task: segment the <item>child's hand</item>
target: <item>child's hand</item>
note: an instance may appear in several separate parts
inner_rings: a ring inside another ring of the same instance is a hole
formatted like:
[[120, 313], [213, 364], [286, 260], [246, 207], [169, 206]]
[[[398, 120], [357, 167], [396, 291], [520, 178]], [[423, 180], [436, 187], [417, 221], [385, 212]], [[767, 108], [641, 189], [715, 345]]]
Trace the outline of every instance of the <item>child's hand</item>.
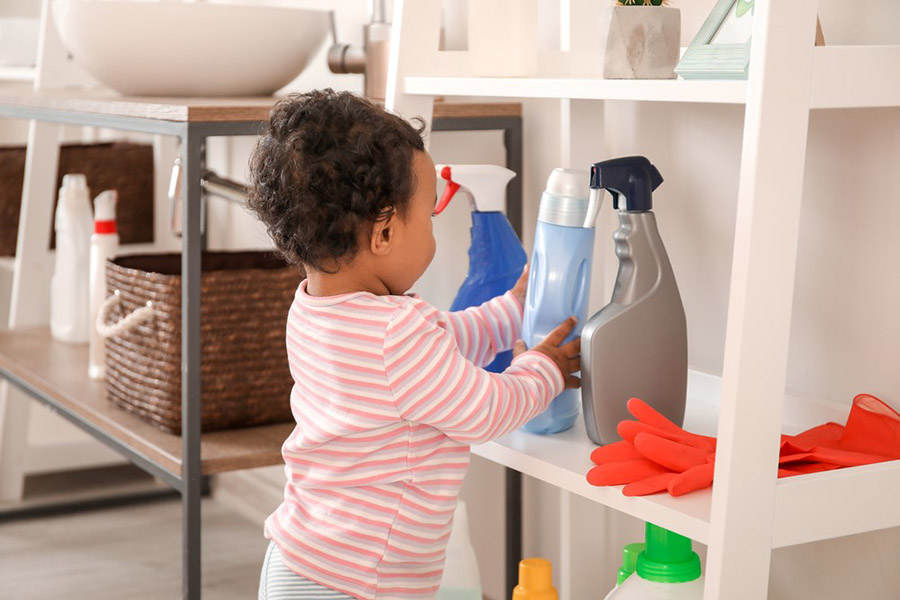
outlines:
[[[565, 381], [565, 389], [576, 389], [580, 387], [580, 379], [571, 374], [580, 370], [580, 349], [581, 339], [577, 338], [563, 345], [560, 345], [575, 327], [576, 317], [571, 317], [555, 328], [541, 343], [530, 349], [544, 354], [554, 361], [560, 370]], [[525, 342], [519, 339], [513, 351], [514, 357], [526, 351]]]
[[529, 265], [526, 264], [522, 273], [511, 291], [523, 307], [525, 306], [525, 301], [528, 281], [529, 269]]

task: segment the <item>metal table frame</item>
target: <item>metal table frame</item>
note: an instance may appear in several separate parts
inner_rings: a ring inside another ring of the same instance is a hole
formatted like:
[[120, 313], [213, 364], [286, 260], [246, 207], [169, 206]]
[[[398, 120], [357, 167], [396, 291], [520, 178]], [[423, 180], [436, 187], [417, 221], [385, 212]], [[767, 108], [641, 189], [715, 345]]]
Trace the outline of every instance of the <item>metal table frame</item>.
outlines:
[[182, 495], [183, 552], [183, 598], [200, 599], [201, 585], [200, 503], [203, 491], [200, 449], [201, 352], [200, 323], [200, 270], [202, 245], [201, 228], [201, 174], [204, 170], [206, 138], [216, 136], [257, 135], [261, 124], [259, 120], [219, 122], [169, 121], [66, 110], [0, 105], [0, 117], [109, 128], [137, 132], [175, 136], [181, 141], [183, 173], [182, 183], [185, 196], [183, 204], [182, 269], [182, 431], [183, 451], [181, 473], [172, 472], [113, 438], [29, 385], [7, 373], [2, 374], [18, 387], [122, 455], [135, 465], [164, 481]]
[[[182, 495], [182, 515], [183, 597], [192, 600], [201, 598], [201, 498], [204, 491], [200, 450], [201, 353], [200, 320], [200, 278], [203, 237], [201, 231], [202, 207], [201, 176], [205, 169], [205, 142], [208, 137], [257, 135], [262, 124], [259, 120], [218, 122], [174, 121], [35, 107], [0, 105], [0, 118], [7, 118], [99, 127], [177, 137], [181, 141], [183, 206], [182, 263], [182, 435], [183, 448], [181, 474], [173, 472], [114, 438], [32, 386], [7, 372], [0, 374], [21, 389], [100, 441], [118, 452], [135, 465], [164, 481]], [[486, 117], [443, 117], [433, 119], [433, 131], [468, 130], [503, 130], [507, 156], [507, 166], [520, 175], [511, 182], [507, 190], [507, 211], [513, 227], [521, 238], [522, 226], [522, 120], [520, 116]], [[521, 473], [506, 469], [506, 494], [507, 584], [510, 589], [516, 582], [518, 561], [521, 555]]]

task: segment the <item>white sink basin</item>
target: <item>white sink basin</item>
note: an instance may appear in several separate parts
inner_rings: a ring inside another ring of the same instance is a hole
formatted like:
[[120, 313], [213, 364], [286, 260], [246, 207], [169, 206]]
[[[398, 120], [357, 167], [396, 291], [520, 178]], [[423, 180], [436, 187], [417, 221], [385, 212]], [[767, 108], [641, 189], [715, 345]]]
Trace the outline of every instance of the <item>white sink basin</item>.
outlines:
[[287, 84], [300, 74], [325, 41], [329, 27], [328, 12], [275, 6], [128, 0], [51, 0], [54, 18], [66, 48], [85, 69], [102, 83], [123, 94], [161, 96], [235, 96], [270, 95]]

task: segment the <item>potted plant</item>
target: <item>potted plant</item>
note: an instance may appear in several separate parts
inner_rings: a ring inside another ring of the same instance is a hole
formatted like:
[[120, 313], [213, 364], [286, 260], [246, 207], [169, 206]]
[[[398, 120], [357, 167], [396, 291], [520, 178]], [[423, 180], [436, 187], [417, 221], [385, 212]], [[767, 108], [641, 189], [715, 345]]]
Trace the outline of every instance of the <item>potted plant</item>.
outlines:
[[603, 77], [611, 79], [671, 79], [676, 77], [674, 68], [679, 59], [680, 43], [680, 10], [667, 5], [669, 0], [616, 0], [615, 6], [605, 7], [601, 14], [600, 32], [606, 34], [603, 68]]

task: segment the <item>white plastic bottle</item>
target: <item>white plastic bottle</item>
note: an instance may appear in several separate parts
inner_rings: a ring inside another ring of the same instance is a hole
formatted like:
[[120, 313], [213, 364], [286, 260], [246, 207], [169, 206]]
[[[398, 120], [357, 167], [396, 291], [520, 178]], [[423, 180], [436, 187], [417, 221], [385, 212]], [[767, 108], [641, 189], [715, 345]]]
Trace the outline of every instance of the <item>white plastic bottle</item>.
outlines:
[[645, 543], [642, 542], [638, 543], [633, 543], [626, 545], [623, 549], [623, 560], [622, 565], [618, 571], [617, 576], [617, 586], [606, 596], [605, 600], [609, 600], [614, 597], [615, 590], [620, 586], [633, 574], [636, 569], [637, 561], [639, 556], [645, 549]]
[[675, 533], [647, 522], [646, 529], [646, 548], [637, 558], [636, 570], [607, 596], [605, 600], [702, 600], [704, 584], [699, 557], [691, 548], [691, 540]]
[[446, 552], [446, 560], [440, 586], [434, 600], [483, 600], [482, 592], [476, 555], [470, 541], [467, 515], [465, 503], [460, 501], [456, 508], [450, 536]]
[[105, 339], [97, 332], [96, 321], [99, 308], [107, 296], [105, 279], [106, 261], [117, 253], [119, 244], [116, 221], [116, 207], [118, 195], [116, 190], [106, 190], [95, 198], [94, 232], [90, 239], [90, 322], [89, 377], [93, 379], [103, 379], [105, 372]]
[[55, 215], [56, 246], [55, 267], [51, 283], [50, 306], [51, 310], [50, 323], [52, 337], [59, 341], [76, 344], [88, 343], [90, 331], [89, 288], [89, 254], [90, 240], [93, 230], [93, 220], [89, 189], [84, 174], [68, 174], [64, 176]]

